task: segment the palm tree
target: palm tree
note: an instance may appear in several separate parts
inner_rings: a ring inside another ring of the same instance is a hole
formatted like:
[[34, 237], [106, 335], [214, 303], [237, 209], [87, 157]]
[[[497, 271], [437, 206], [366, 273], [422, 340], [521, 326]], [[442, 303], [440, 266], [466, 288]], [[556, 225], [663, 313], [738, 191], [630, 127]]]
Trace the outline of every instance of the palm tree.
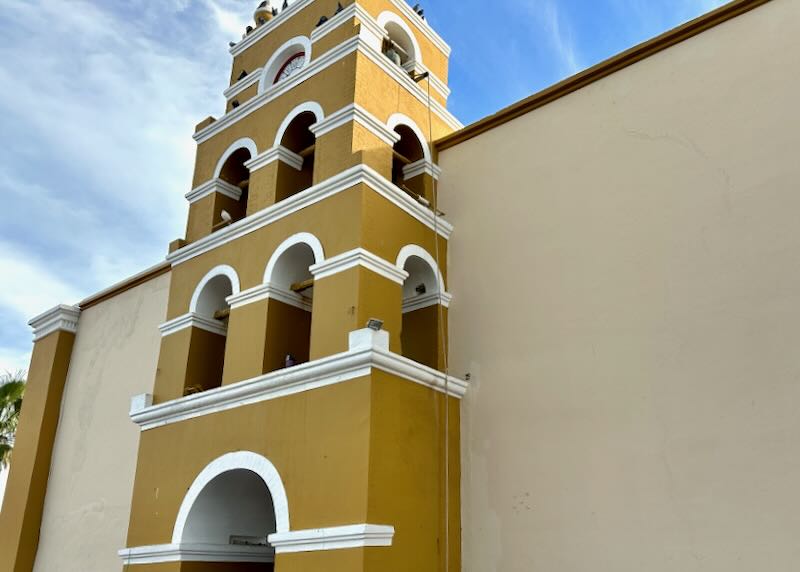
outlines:
[[0, 376], [0, 468], [6, 468], [9, 463], [14, 443], [14, 438], [19, 419], [25, 386], [25, 372], [19, 371], [14, 373], [8, 372]]

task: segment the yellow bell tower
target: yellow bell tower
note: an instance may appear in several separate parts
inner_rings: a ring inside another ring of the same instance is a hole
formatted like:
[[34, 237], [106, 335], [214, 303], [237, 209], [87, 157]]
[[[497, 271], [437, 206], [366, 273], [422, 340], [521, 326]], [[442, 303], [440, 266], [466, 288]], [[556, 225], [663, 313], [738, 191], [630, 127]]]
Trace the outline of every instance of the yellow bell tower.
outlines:
[[460, 571], [459, 403], [467, 384], [446, 374], [447, 290], [447, 242], [453, 227], [435, 210], [438, 167], [431, 142], [461, 126], [446, 109], [449, 48], [418, 12], [399, 0], [299, 0], [279, 11], [262, 2], [241, 41], [231, 46], [233, 62], [225, 115], [200, 122], [194, 136], [198, 149], [185, 238], [170, 245], [172, 279], [153, 394], [134, 397], [130, 416], [142, 429], [127, 544], [119, 554], [130, 570], [155, 571]]

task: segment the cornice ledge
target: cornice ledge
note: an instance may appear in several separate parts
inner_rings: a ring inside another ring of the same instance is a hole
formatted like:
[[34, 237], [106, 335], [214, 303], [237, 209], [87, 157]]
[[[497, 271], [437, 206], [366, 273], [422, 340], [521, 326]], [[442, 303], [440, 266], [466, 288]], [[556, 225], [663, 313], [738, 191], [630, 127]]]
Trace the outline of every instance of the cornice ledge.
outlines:
[[158, 326], [163, 337], [173, 334], [187, 328], [194, 327], [213, 333], [225, 336], [227, 333], [227, 328], [221, 321], [191, 312], [189, 312], [166, 322]]
[[424, 158], [408, 164], [403, 167], [403, 173], [405, 178], [412, 178], [422, 174], [427, 174], [437, 180], [440, 178], [441, 172], [441, 168], [434, 163]]
[[295, 292], [285, 290], [269, 283], [264, 283], [231, 296], [227, 297], [226, 300], [232, 309], [239, 308], [248, 304], [267, 299], [272, 299], [280, 301], [284, 303], [310, 312], [312, 308], [311, 302]]
[[237, 81], [226, 89], [223, 93], [223, 96], [228, 100], [253, 85], [258, 83], [264, 68], [260, 67], [249, 72], [247, 76]]
[[452, 294], [445, 292], [433, 292], [435, 293], [425, 294], [405, 299], [402, 305], [402, 312], [405, 313], [439, 304], [448, 309], [452, 298]]
[[392, 4], [399, 10], [432, 42], [447, 56], [451, 54], [451, 47], [439, 36], [427, 22], [423, 19], [403, 0], [391, 0]]
[[191, 190], [185, 197], [190, 204], [195, 202], [207, 196], [216, 192], [238, 201], [241, 197], [242, 192], [240, 188], [219, 178], [215, 178], [208, 181]]
[[309, 269], [315, 280], [321, 279], [355, 267], [361, 266], [394, 282], [402, 285], [409, 273], [364, 248], [357, 248], [329, 258], [317, 264], [312, 265]]
[[353, 103], [338, 110], [319, 122], [311, 126], [310, 129], [314, 135], [318, 137], [327, 133], [352, 121], [359, 123], [371, 132], [383, 142], [392, 147], [400, 138], [399, 134], [391, 130], [383, 123], [360, 105]]
[[170, 544], [152, 545], [121, 549], [118, 554], [125, 564], [138, 565], [180, 561], [213, 562], [241, 562], [270, 563], [274, 561], [274, 548], [267, 546], [254, 546], [203, 544]]
[[230, 48], [229, 53], [234, 57], [239, 55], [273, 30], [277, 28], [308, 5], [312, 4], [314, 0], [298, 0], [291, 4], [272, 19], [266, 23], [256, 28], [248, 35]]
[[434, 216], [432, 211], [419, 203], [402, 190], [367, 165], [361, 164], [352, 167], [286, 199], [253, 214], [169, 254], [166, 259], [174, 266], [247, 234], [337, 193], [363, 183], [386, 198], [402, 210], [441, 235], [445, 239], [449, 238], [453, 229], [452, 225], [441, 217]]
[[76, 333], [78, 328], [80, 313], [80, 307], [67, 305], [58, 305], [32, 318], [28, 323], [33, 330], [33, 341], [35, 342], [56, 331], [65, 331], [71, 333]]
[[303, 157], [283, 146], [278, 145], [265, 151], [254, 158], [244, 163], [244, 164], [251, 172], [259, 169], [275, 161], [280, 161], [290, 166], [298, 171], [302, 169], [303, 163]]
[[298, 552], [341, 549], [362, 547], [391, 546], [394, 534], [394, 527], [386, 525], [362, 524], [353, 524], [333, 527], [273, 533], [268, 536], [269, 543], [275, 547], [276, 554]]
[[387, 332], [375, 332], [365, 329], [350, 333], [350, 349], [344, 352], [302, 364], [272, 372], [250, 379], [147, 407], [131, 412], [130, 417], [143, 431], [193, 418], [299, 393], [368, 376], [373, 369], [378, 369], [460, 399], [465, 395], [468, 386], [466, 382], [389, 351]]

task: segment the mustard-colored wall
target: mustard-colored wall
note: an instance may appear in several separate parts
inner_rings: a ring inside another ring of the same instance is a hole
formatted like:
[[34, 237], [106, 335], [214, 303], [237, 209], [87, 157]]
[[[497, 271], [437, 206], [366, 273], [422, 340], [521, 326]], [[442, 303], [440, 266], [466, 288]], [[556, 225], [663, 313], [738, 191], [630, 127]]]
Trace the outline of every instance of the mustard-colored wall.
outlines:
[[291, 354], [299, 364], [308, 361], [309, 355], [311, 328], [311, 313], [276, 300], [269, 300], [269, 304], [267, 324], [267, 342], [263, 359], [263, 371], [267, 372], [276, 370], [285, 367], [285, 358], [287, 354]]

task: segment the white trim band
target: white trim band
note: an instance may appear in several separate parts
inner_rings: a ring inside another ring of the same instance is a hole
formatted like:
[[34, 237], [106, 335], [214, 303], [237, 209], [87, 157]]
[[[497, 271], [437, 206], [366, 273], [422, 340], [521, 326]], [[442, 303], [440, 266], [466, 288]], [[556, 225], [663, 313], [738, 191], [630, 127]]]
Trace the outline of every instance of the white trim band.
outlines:
[[229, 86], [223, 93], [224, 97], [228, 100], [237, 95], [249, 87], [259, 82], [264, 69], [260, 67], [248, 73], [248, 75]]
[[269, 563], [274, 562], [274, 548], [267, 546], [254, 546], [203, 544], [168, 544], [152, 545], [121, 549], [117, 552], [124, 564], [139, 565], [180, 561], [187, 562], [238, 562]]
[[448, 239], [453, 231], [453, 226], [441, 217], [435, 217], [432, 211], [419, 203], [368, 165], [358, 164], [322, 182], [240, 220], [169, 254], [166, 259], [173, 265], [179, 264], [257, 230], [304, 208], [362, 183], [388, 200], [411, 216], [431, 229], [435, 229], [443, 238]]
[[452, 298], [452, 294], [445, 292], [435, 292], [433, 293], [420, 295], [410, 298], [404, 299], [402, 305], [402, 312], [405, 313], [440, 304], [448, 309]]
[[228, 333], [225, 324], [218, 320], [201, 315], [193, 312], [189, 312], [166, 322], [158, 326], [163, 337], [170, 335], [187, 328], [193, 327], [224, 336]]
[[389, 146], [393, 146], [400, 138], [399, 134], [391, 130], [383, 123], [361, 106], [354, 103], [340, 109], [317, 123], [312, 125], [310, 129], [317, 138], [337, 128], [352, 122], [356, 122], [364, 127]]
[[234, 200], [240, 200], [243, 191], [238, 187], [219, 178], [215, 178], [203, 183], [186, 194], [185, 197], [191, 204], [214, 193], [218, 193]]
[[403, 167], [403, 174], [406, 179], [412, 178], [422, 174], [426, 174], [437, 180], [439, 180], [441, 173], [441, 168], [437, 165], [424, 158], [408, 164]]
[[303, 163], [303, 157], [285, 147], [279, 145], [269, 149], [252, 159], [243, 164], [252, 172], [261, 168], [275, 161], [280, 161], [292, 167], [298, 171], [302, 169]]
[[332, 385], [367, 376], [374, 370], [380, 370], [459, 399], [466, 393], [468, 386], [466, 381], [450, 376], [388, 350], [388, 335], [378, 336], [361, 330], [350, 333], [350, 347], [348, 351], [265, 374], [253, 378], [150, 406], [131, 414], [131, 418], [143, 431], [186, 420]]
[[235, 295], [229, 296], [226, 300], [232, 309], [239, 308], [248, 304], [267, 299], [273, 299], [306, 311], [312, 311], [312, 306], [311, 301], [294, 292], [285, 290], [268, 283], [259, 285], [241, 292]]
[[329, 258], [320, 263], [310, 266], [309, 270], [316, 280], [324, 278], [355, 267], [361, 266], [394, 282], [402, 285], [404, 281], [408, 276], [407, 272], [382, 258], [362, 248], [357, 248]]
[[32, 318], [28, 323], [33, 330], [33, 341], [35, 342], [56, 331], [64, 331], [76, 334], [78, 327], [81, 309], [77, 306], [63, 305], [58, 305]]
[[300, 530], [269, 534], [268, 541], [275, 549], [275, 554], [365, 547], [386, 546], [391, 546], [394, 534], [394, 526], [367, 524], [348, 525], [316, 529]]

